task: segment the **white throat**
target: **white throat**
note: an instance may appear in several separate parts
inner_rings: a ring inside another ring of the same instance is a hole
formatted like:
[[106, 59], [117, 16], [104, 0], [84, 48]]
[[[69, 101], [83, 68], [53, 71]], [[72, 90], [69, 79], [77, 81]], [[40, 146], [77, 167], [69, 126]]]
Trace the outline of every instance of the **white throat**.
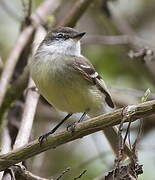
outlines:
[[42, 47], [39, 48], [39, 51], [40, 53], [51, 54], [67, 55], [72, 56], [81, 56], [81, 52], [80, 41], [72, 40], [73, 39], [69, 39], [65, 41], [55, 41], [49, 45], [43, 44]]

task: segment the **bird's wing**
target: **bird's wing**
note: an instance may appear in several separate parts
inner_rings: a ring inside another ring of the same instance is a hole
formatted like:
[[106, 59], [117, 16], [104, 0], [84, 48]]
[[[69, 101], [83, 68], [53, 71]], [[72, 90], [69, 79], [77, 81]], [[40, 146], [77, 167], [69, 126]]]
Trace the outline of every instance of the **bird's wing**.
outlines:
[[90, 82], [94, 85], [96, 85], [96, 86], [105, 96], [105, 100], [108, 105], [112, 108], [114, 108], [114, 104], [106, 86], [103, 79], [102, 78], [96, 71], [92, 64], [84, 57], [82, 56], [80, 57], [75, 57], [75, 60], [73, 64], [73, 68], [79, 72], [86, 80]]

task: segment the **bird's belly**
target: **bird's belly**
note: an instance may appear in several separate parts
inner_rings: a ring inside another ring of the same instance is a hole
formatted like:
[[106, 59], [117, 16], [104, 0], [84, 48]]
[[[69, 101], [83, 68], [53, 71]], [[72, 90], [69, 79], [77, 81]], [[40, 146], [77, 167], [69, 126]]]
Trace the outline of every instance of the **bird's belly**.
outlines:
[[98, 101], [102, 102], [101, 97], [98, 93], [99, 92], [95, 92], [95, 88], [90, 89], [84, 85], [82, 89], [81, 88], [81, 84], [80, 86], [78, 81], [78, 83], [73, 82], [71, 83], [67, 81], [62, 82], [58, 82], [49, 84], [48, 82], [46, 90], [46, 92], [44, 88], [39, 88], [41, 92], [42, 95], [46, 98], [48, 102], [54, 106], [56, 108], [63, 111], [73, 113], [79, 112], [83, 112], [87, 109], [89, 109], [94, 108], [94, 107], [99, 105], [99, 103]]
[[[102, 105], [103, 100], [103, 96], [95, 86], [93, 86], [79, 75], [74, 72], [72, 73], [67, 67], [67, 70], [56, 69], [58, 70], [52, 72], [50, 66], [46, 64], [46, 68], [42, 66], [41, 70], [35, 66], [35, 68], [32, 72], [32, 77], [35, 82], [35, 83], [41, 94], [46, 100], [56, 108], [62, 111], [68, 112], [70, 113], [83, 112], [87, 109], [92, 109], [97, 108]], [[66, 71], [68, 70], [69, 72]]]

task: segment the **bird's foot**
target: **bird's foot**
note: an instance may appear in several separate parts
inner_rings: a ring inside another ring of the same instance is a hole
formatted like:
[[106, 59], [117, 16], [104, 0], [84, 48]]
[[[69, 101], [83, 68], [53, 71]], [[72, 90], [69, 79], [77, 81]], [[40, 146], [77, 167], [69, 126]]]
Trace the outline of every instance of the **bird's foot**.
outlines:
[[75, 128], [78, 123], [76, 122], [72, 123], [67, 126], [67, 131], [71, 131], [73, 133], [75, 130]]
[[38, 140], [40, 144], [40, 147], [42, 145], [44, 140], [48, 141], [47, 140], [47, 137], [52, 134], [55, 133], [51, 131], [49, 132], [44, 134], [39, 137]]

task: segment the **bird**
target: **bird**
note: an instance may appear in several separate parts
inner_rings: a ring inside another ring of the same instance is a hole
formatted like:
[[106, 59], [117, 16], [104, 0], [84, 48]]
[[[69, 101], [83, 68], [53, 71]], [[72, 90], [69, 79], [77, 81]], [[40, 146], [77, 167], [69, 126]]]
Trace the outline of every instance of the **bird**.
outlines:
[[[37, 87], [40, 93], [51, 105], [57, 109], [68, 113], [66, 117], [63, 118], [50, 132], [46, 133], [39, 137], [39, 141], [41, 145], [45, 138], [52, 134], [70, 117], [75, 113], [83, 113], [81, 117], [78, 122], [79, 123], [83, 120], [86, 114], [91, 117], [95, 117], [104, 113], [107, 106], [114, 109], [114, 104], [111, 96], [101, 75], [99, 75], [90, 61], [85, 57], [81, 53], [81, 45], [80, 41], [82, 37], [87, 33], [85, 32], [79, 32], [78, 30], [68, 27], [58, 27], [48, 32], [44, 39], [40, 44], [30, 64], [30, 72], [31, 76]], [[115, 142], [109, 144], [115, 144], [113, 148], [117, 149], [116, 144], [118, 140], [115, 136], [116, 136], [116, 132], [111, 127], [105, 130], [106, 137], [110, 140]]]

